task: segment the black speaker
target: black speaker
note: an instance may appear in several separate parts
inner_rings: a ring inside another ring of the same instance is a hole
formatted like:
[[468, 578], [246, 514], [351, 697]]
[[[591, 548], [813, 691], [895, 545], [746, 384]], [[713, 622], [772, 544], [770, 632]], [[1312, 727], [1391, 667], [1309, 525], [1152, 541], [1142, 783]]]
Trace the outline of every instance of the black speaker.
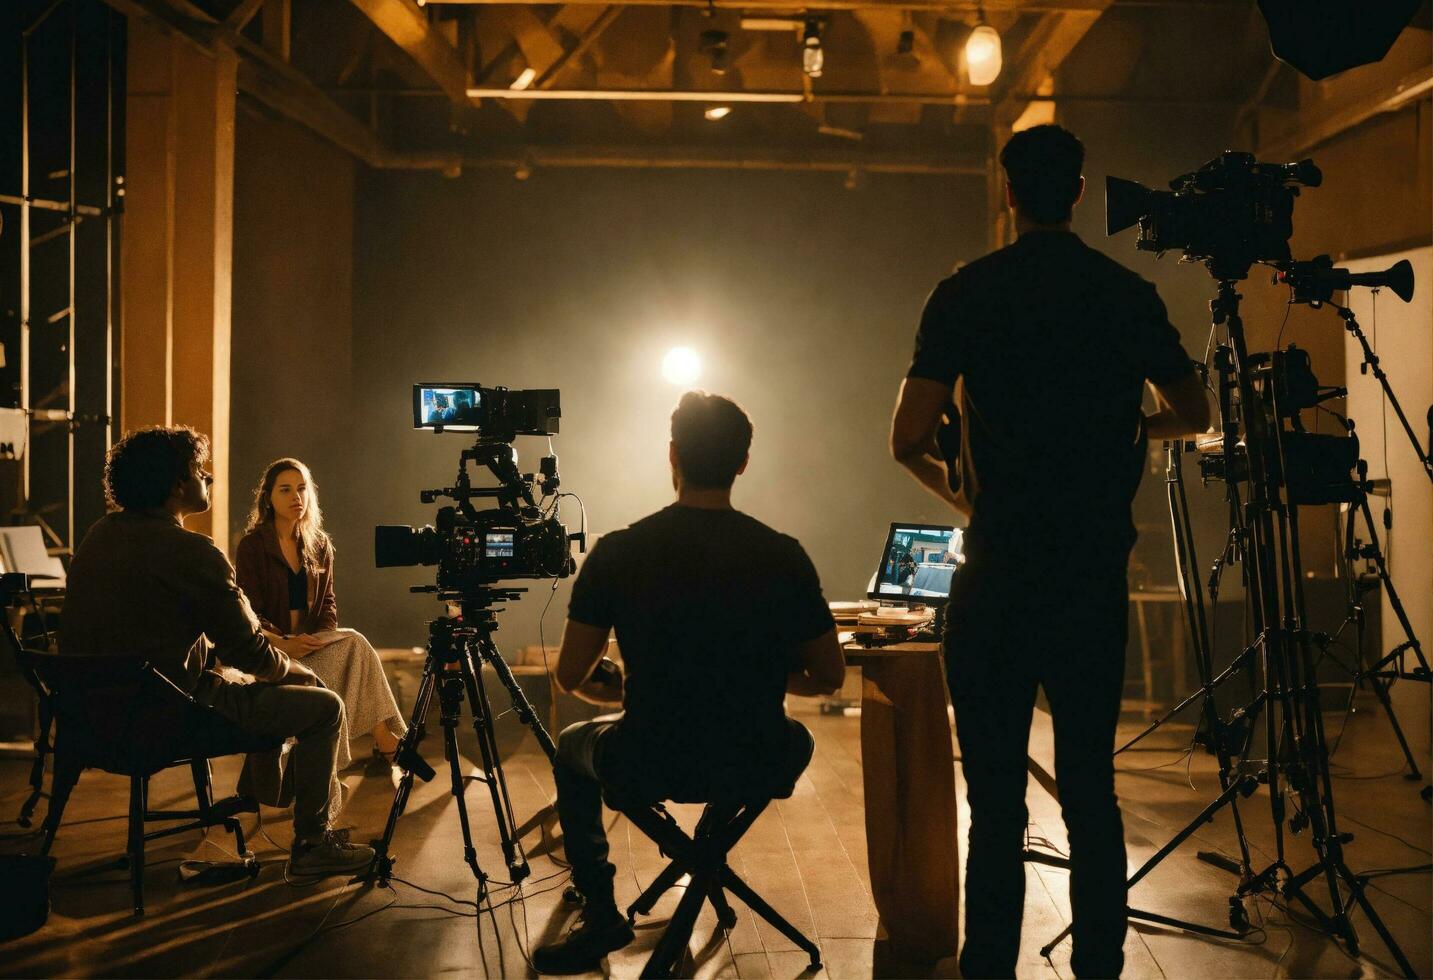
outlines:
[[1319, 80], [1342, 71], [1381, 60], [1418, 11], [1423, 0], [1257, 0], [1268, 25], [1274, 55], [1312, 80]]

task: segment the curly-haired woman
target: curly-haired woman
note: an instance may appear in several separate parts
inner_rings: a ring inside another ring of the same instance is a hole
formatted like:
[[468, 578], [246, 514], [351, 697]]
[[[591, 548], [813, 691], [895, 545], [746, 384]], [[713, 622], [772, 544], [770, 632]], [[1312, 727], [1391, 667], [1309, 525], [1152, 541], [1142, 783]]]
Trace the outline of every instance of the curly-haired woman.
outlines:
[[306, 465], [295, 458], [282, 458], [268, 465], [258, 485], [245, 534], [237, 547], [236, 579], [250, 601], [272, 643], [307, 666], [344, 699], [346, 711], [344, 728], [338, 744], [338, 768], [343, 768], [351, 759], [349, 740], [372, 732], [375, 755], [391, 761], [405, 726], [375, 650], [359, 631], [339, 628], [333, 582], [334, 548], [323, 526], [316, 485]]

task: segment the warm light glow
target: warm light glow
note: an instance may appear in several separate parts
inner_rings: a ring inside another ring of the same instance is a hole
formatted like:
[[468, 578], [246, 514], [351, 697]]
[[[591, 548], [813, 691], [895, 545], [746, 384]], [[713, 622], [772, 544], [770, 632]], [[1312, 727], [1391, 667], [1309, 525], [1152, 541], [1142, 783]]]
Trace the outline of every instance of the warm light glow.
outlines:
[[524, 69], [514, 81], [510, 85], [510, 90], [521, 91], [526, 90], [536, 78], [536, 72], [533, 68], [529, 67]]
[[980, 24], [971, 33], [966, 41], [965, 52], [968, 73], [971, 84], [984, 86], [992, 84], [999, 75], [1002, 67], [1002, 55], [1000, 35], [994, 28], [986, 24]]
[[663, 376], [669, 383], [680, 386], [691, 385], [701, 376], [701, 358], [693, 349], [686, 347], [676, 347], [669, 351], [663, 360], [662, 369]]
[[726, 117], [731, 111], [731, 106], [713, 106], [706, 109], [704, 114], [706, 119], [710, 121], [717, 121]]

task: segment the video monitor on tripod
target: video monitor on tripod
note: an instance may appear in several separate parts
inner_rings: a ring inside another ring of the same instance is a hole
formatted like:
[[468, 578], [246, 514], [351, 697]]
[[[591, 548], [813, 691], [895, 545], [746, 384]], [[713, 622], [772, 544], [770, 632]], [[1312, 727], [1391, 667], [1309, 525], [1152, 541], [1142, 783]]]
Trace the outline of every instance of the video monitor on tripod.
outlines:
[[953, 575], [963, 558], [961, 531], [953, 526], [892, 522], [881, 559], [868, 592], [868, 598], [882, 601], [932, 605], [944, 603], [949, 597]]

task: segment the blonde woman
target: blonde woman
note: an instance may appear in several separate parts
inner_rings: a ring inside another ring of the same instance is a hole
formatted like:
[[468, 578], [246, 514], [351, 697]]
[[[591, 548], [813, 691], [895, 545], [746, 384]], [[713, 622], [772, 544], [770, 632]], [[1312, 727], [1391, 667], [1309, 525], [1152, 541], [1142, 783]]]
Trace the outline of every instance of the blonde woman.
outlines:
[[349, 740], [371, 732], [374, 739], [373, 755], [390, 762], [406, 728], [382, 668], [378, 654], [360, 632], [339, 628], [333, 582], [334, 550], [323, 526], [316, 485], [306, 465], [295, 458], [282, 458], [268, 465], [258, 485], [245, 534], [239, 544], [235, 563], [237, 580], [260, 619], [262, 629], [274, 645], [302, 662], [345, 701], [345, 717], [338, 745], [337, 769], [347, 766], [351, 759]]

